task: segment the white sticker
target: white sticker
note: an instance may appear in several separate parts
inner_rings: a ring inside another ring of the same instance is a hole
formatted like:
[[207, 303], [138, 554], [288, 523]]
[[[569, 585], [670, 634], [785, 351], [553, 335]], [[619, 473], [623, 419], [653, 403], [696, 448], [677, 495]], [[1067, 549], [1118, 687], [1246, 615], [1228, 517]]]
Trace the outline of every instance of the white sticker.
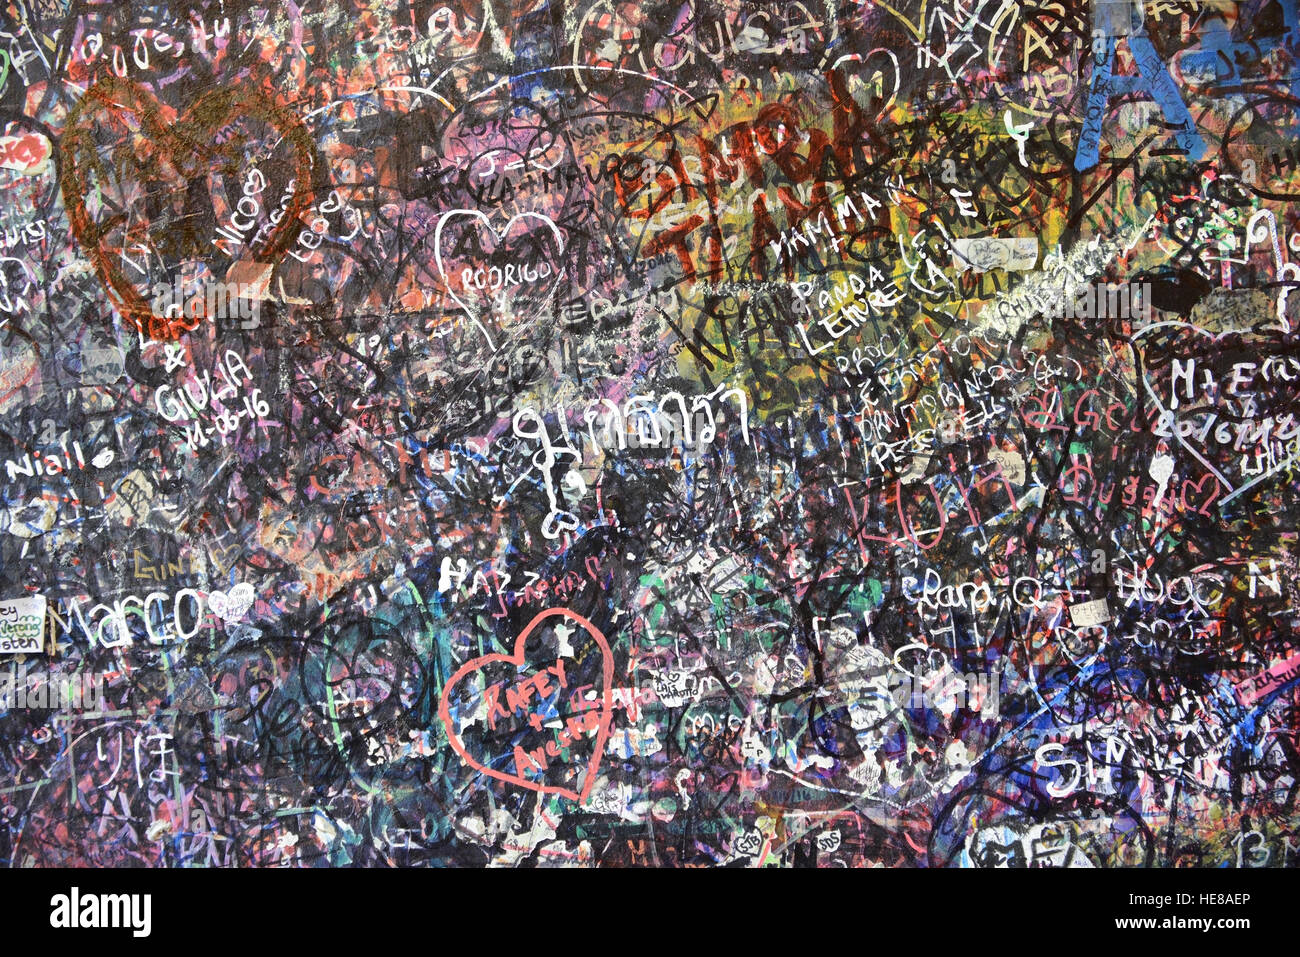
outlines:
[[42, 595], [0, 600], [0, 654], [43, 653], [46, 606], [46, 598]]
[[1070, 606], [1071, 621], [1075, 627], [1090, 627], [1104, 624], [1111, 619], [1111, 615], [1106, 598], [1102, 598]]
[[667, 671], [654, 676], [654, 685], [656, 697], [665, 707], [678, 708], [693, 700], [698, 686], [698, 680], [695, 675], [680, 671]]
[[1030, 271], [1037, 265], [1039, 248], [1037, 237], [1006, 238], [987, 237], [956, 239], [952, 243], [955, 254], [955, 263], [960, 273], [969, 268], [977, 272], [984, 272], [997, 268], [1013, 271]]

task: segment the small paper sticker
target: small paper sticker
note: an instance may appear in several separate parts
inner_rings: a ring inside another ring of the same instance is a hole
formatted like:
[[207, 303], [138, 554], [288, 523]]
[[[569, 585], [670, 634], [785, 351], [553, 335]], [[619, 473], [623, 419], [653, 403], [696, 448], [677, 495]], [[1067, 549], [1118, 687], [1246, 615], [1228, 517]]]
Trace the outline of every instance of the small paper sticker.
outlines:
[[1005, 238], [988, 237], [990, 238], [956, 239], [952, 244], [959, 273], [969, 268], [977, 272], [984, 272], [994, 269], [1004, 269], [1010, 271], [1029, 271], [1037, 265], [1039, 250], [1038, 241], [1035, 237]]
[[20, 135], [0, 135], [0, 168], [16, 171], [23, 175], [37, 175], [44, 174], [48, 168], [52, 153], [50, 141], [43, 135], [33, 132], [27, 132]]
[[1092, 35], [1110, 38], [1130, 36], [1132, 32], [1133, 0], [1096, 0], [1093, 9], [1093, 26]]
[[0, 600], [0, 654], [43, 653], [46, 606], [46, 598], [41, 595]]
[[1077, 604], [1070, 607], [1071, 620], [1075, 627], [1090, 627], [1104, 624], [1110, 620], [1111, 616], [1106, 598], [1101, 598]]

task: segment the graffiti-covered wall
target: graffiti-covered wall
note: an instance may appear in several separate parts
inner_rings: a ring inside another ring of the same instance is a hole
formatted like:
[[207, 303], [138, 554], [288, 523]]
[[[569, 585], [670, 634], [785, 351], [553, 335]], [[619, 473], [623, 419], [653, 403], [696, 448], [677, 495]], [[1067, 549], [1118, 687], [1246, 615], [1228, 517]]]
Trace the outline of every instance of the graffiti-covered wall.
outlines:
[[1294, 0], [786, 0], [220, 0], [172, 3], [9, 0], [0, 24], [0, 861], [19, 866], [1278, 866], [1296, 863], [1300, 712], [1296, 523], [1300, 513], [1300, 13]]

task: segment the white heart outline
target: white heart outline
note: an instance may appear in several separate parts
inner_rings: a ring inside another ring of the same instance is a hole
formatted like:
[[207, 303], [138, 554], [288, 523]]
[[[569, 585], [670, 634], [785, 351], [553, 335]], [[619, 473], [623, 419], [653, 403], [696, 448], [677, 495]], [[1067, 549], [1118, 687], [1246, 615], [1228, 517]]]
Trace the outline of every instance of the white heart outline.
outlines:
[[[449, 219], [456, 216], [465, 215], [481, 219], [493, 236], [498, 246], [502, 244], [514, 223], [527, 218], [532, 218], [540, 220], [549, 226], [557, 241], [560, 254], [564, 253], [564, 241], [557, 224], [549, 217], [544, 214], [531, 211], [516, 214], [505, 225], [503, 233], [497, 233], [488, 216], [478, 209], [456, 209], [447, 211], [440, 216], [434, 232], [435, 261], [445, 288], [448, 294], [462, 309], [486, 337], [492, 351], [496, 352], [497, 348], [488, 330], [478, 318], [476, 311], [464, 302], [451, 288], [441, 254], [441, 237], [443, 229]], [[556, 281], [563, 277], [566, 269], [562, 266], [555, 274]]]
[[[207, 596], [208, 606], [216, 616], [225, 622], [237, 622], [243, 619], [252, 608], [256, 600], [256, 591], [251, 583], [242, 582], [233, 586], [227, 591], [210, 591]], [[246, 594], [247, 602], [242, 600]], [[231, 615], [237, 610], [238, 614]]]

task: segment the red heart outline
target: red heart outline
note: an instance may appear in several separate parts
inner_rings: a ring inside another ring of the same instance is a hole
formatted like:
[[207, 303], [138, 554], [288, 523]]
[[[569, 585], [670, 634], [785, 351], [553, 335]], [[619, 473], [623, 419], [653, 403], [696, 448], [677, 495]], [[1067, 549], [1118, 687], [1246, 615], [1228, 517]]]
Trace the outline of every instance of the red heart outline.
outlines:
[[[1183, 507], [1184, 511], [1194, 511], [1199, 515], [1210, 516], [1208, 509], [1211, 504], [1219, 498], [1222, 490], [1222, 485], [1213, 473], [1206, 473], [1199, 482], [1194, 482], [1190, 479], [1184, 480], [1180, 489]], [[1207, 480], [1214, 480], [1214, 486], [1209, 497], [1204, 501], [1200, 508], [1194, 509], [1192, 504], [1188, 500], [1188, 487], [1190, 486], [1199, 494], [1203, 494], [1203, 487]]]
[[[613, 663], [612, 653], [604, 636], [589, 620], [566, 608], [551, 608], [543, 611], [533, 618], [515, 640], [514, 655], [494, 653], [468, 661], [457, 670], [444, 686], [437, 712], [453, 749], [463, 761], [492, 778], [543, 793], [551, 793], [570, 798], [581, 804], [585, 801], [595, 781], [598, 767], [604, 752], [613, 712], [612, 705]], [[581, 794], [566, 788], [530, 781], [488, 767], [468, 753], [460, 741], [449, 715], [450, 692], [460, 680], [494, 662], [508, 663], [520, 667], [526, 663], [524, 647], [533, 630], [546, 619], [557, 615], [575, 622], [583, 627], [601, 649], [604, 684], [601, 716], [593, 753], [587, 764], [585, 780]]]
[[73, 233], [89, 257], [114, 306], [141, 333], [157, 340], [175, 340], [206, 318], [202, 309], [187, 322], [155, 316], [151, 307], [132, 282], [113, 266], [101, 241], [115, 224], [112, 218], [102, 224], [92, 220], [86, 205], [91, 173], [105, 174], [93, 135], [93, 112], [103, 107], [130, 112], [153, 143], [164, 150], [164, 161], [184, 177], [199, 176], [198, 163], [211, 160], [217, 149], [211, 144], [186, 135], [195, 129], [201, 134], [205, 126], [214, 131], [245, 117], [264, 122], [291, 145], [296, 155], [296, 189], [280, 223], [269, 233], [258, 261], [272, 261], [287, 249], [300, 224], [298, 217], [309, 208], [311, 171], [315, 168], [314, 141], [299, 117], [259, 93], [251, 83], [216, 88], [201, 93], [173, 123], [164, 123], [160, 111], [163, 105], [145, 86], [110, 74], [97, 81], [69, 113], [59, 145], [65, 159], [60, 178], [60, 189]]

